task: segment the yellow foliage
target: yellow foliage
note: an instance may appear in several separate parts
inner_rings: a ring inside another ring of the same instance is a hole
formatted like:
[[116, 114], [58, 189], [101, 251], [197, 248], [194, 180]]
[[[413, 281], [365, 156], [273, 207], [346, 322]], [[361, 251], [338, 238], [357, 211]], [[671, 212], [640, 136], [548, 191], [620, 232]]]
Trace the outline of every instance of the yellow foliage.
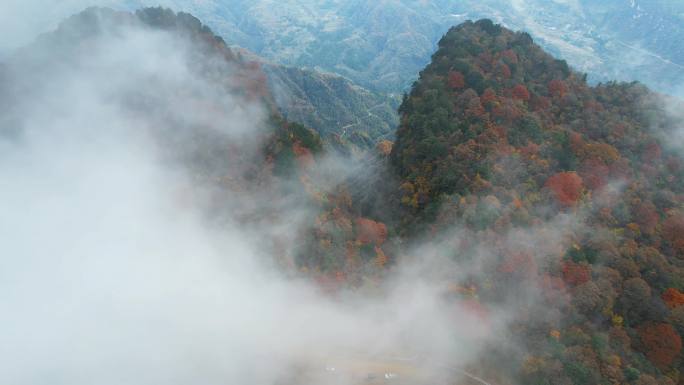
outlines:
[[375, 261], [374, 261], [376, 266], [380, 268], [384, 267], [388, 260], [388, 258], [386, 255], [380, 247], [377, 246], [374, 248], [376, 253]]
[[528, 202], [533, 204], [541, 201], [541, 195], [537, 192], [531, 192], [526, 195], [526, 199]]
[[377, 144], [376, 148], [378, 152], [382, 155], [387, 156], [389, 156], [392, 150], [393, 146], [393, 142], [392, 142], [388, 140], [382, 140]]
[[638, 224], [634, 223], [630, 223], [625, 226], [628, 231], [629, 229], [628, 235], [630, 231], [634, 236], [639, 237], [641, 234], [640, 226]]
[[622, 365], [620, 357], [616, 355], [611, 355], [607, 357], [606, 362], [613, 366], [617, 367], [621, 367]]
[[418, 196], [416, 193], [412, 198], [410, 202], [410, 206], [414, 208], [417, 208], [418, 206]]
[[413, 193], [415, 192], [415, 188], [414, 185], [410, 182], [405, 182], [399, 187], [403, 190], [409, 193]]
[[622, 228], [616, 228], [612, 229], [613, 234], [617, 237], [620, 238], [624, 236], [624, 229]]
[[487, 180], [482, 178], [478, 172], [475, 177], [475, 179], [472, 183], [472, 187], [473, 191], [481, 191], [490, 189], [493, 185], [488, 181]]
[[545, 364], [544, 358], [540, 357], [532, 356], [528, 356], [525, 360], [522, 367], [524, 374], [530, 374], [538, 372], [542, 369]]
[[320, 247], [327, 250], [328, 249], [331, 247], [332, 243], [330, 239], [322, 239], [319, 241]]
[[557, 340], [559, 340], [561, 335], [560, 331], [553, 329], [555, 330], [551, 330], [549, 334], [550, 336], [551, 337]]
[[580, 151], [580, 156], [587, 158], [597, 158], [602, 160], [606, 163], [609, 164], [619, 159], [619, 153], [617, 149], [610, 144], [602, 143], [589, 143], [584, 146]]
[[623, 323], [624, 323], [624, 319], [623, 317], [616, 314], [612, 314], [614, 315], [611, 318], [611, 319], [613, 326], [618, 327], [622, 327]]

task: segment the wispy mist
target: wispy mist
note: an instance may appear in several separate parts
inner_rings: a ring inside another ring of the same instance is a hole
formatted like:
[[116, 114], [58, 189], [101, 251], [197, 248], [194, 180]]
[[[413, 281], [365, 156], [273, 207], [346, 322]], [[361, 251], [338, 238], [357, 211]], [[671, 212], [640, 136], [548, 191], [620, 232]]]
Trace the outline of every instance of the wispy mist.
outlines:
[[[225, 383], [270, 384], [302, 374], [293, 367], [326, 375], [326, 364], [375, 357], [431, 358], [431, 362], [465, 363], [477, 353], [477, 341], [484, 337], [473, 318], [459, 315], [459, 307], [446, 307], [440, 286], [407, 270], [378, 294], [343, 293], [332, 299], [304, 278], [286, 278], [273, 264], [266, 245], [275, 236], [288, 241], [282, 247], [295, 248], [293, 236], [301, 226], [300, 217], [312, 208], [279, 206], [274, 221], [244, 222], [245, 210], [277, 204], [278, 198], [267, 192], [249, 194], [224, 188], [218, 195], [208, 180], [242, 174], [252, 158], [257, 156], [266, 127], [266, 108], [252, 99], [233, 93], [216, 78], [230, 78], [232, 69], [229, 64], [196, 65], [203, 58], [191, 43], [172, 34], [127, 23], [112, 27], [95, 23], [106, 32], [61, 31], [80, 35], [76, 47], [66, 47], [46, 39], [19, 53], [6, 65], [3, 98], [9, 102], [0, 130], [0, 194], [2, 250], [0, 261], [0, 311], [3, 315], [0, 336], [0, 382], [16, 384], [150, 384]], [[220, 214], [207, 215], [214, 207], [222, 207]]]

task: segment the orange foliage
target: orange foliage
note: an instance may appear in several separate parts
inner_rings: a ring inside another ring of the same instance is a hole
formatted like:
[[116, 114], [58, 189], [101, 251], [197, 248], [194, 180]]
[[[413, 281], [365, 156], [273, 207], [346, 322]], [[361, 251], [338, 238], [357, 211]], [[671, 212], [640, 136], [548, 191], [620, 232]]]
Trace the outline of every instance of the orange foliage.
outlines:
[[481, 97], [480, 98], [481, 103], [485, 106], [496, 101], [497, 97], [495, 91], [490, 88], [487, 88], [483, 93]]
[[529, 159], [536, 157], [539, 153], [540, 146], [539, 145], [532, 142], [528, 142], [528, 144], [523, 147], [519, 148], [520, 154]]
[[572, 286], [577, 286], [584, 283], [589, 281], [591, 278], [591, 270], [589, 265], [583, 264], [578, 264], [572, 261], [565, 261], [562, 266], [562, 272], [563, 280], [568, 284]]
[[579, 199], [583, 189], [583, 180], [574, 172], [563, 172], [554, 175], [547, 180], [545, 187], [549, 188], [554, 194], [559, 203], [564, 206], [573, 206]]
[[314, 164], [314, 159], [309, 149], [303, 146], [298, 142], [294, 142], [292, 148], [293, 151], [299, 163], [300, 167], [304, 168], [308, 168], [310, 166]]
[[567, 300], [567, 296], [566, 287], [564, 281], [560, 278], [552, 276], [548, 274], [544, 274], [541, 278], [538, 283], [540, 289], [546, 300], [552, 303], [557, 303], [562, 302]]
[[620, 155], [617, 149], [613, 146], [609, 144], [605, 143], [587, 143], [583, 148], [579, 149], [578, 154], [579, 156], [587, 158], [593, 158], [600, 159], [607, 164], [611, 164], [620, 158]]
[[511, 99], [505, 98], [493, 108], [492, 111], [493, 116], [503, 118], [509, 121], [513, 121], [518, 118], [522, 116], [522, 113]]
[[356, 246], [353, 241], [348, 241], [346, 245], [345, 255], [346, 259], [346, 263], [349, 268], [353, 269], [357, 266], [358, 256], [358, 250]]
[[518, 62], [518, 57], [516, 53], [516, 52], [511, 49], [506, 49], [508, 50], [503, 51], [501, 55], [504, 58], [511, 64], [517, 64]]
[[662, 370], [667, 369], [680, 354], [682, 347], [682, 343], [681, 338], [671, 325], [663, 323], [657, 324], [649, 324], [638, 329], [639, 335], [647, 357], [653, 364]]
[[567, 87], [564, 81], [556, 79], [551, 81], [550, 81], [548, 85], [548, 90], [552, 97], [557, 98], [563, 98], [567, 92]]
[[667, 306], [671, 309], [675, 308], [679, 306], [684, 305], [684, 294], [677, 289], [673, 288], [669, 288], [664, 291], [661, 297]]
[[652, 142], [645, 146], [642, 156], [642, 160], [646, 162], [652, 163], [657, 161], [661, 158], [662, 152], [660, 147], [656, 142]]
[[388, 260], [387, 256], [384, 252], [379, 246], [374, 246], [374, 251], [376, 252], [376, 256], [374, 262], [377, 267], [380, 268], [384, 267]]
[[336, 273], [335, 271], [335, 280], [339, 283], [344, 283], [346, 280], [346, 275], [345, 273], [341, 271], [337, 271]]
[[551, 99], [547, 97], [543, 96], [537, 96], [532, 99], [531, 103], [531, 107], [533, 111], [541, 111], [549, 109], [552, 105]]
[[382, 223], [364, 218], [357, 218], [355, 221], [357, 236], [356, 240], [363, 244], [373, 243], [378, 246], [383, 244], [387, 237], [387, 227]]
[[578, 155], [582, 152], [584, 147], [586, 144], [581, 134], [576, 132], [571, 132], [569, 136], [569, 140], [571, 149]]
[[498, 74], [502, 77], [506, 79], [510, 78], [511, 77], [511, 73], [510, 69], [506, 64], [502, 63], [498, 66]]
[[513, 274], [521, 274], [526, 277], [532, 277], [536, 275], [538, 270], [536, 262], [531, 254], [522, 252], [507, 255], [504, 260], [498, 268], [498, 271], [502, 273]]
[[670, 243], [674, 250], [680, 254], [684, 254], [684, 216], [679, 214], [675, 214], [668, 218], [663, 224], [662, 232], [665, 239]]
[[640, 204], [634, 208], [634, 217], [640, 228], [644, 232], [648, 234], [652, 234], [655, 230], [659, 222], [659, 217], [657, 209], [653, 203], [649, 202], [645, 202]]
[[378, 152], [379, 153], [384, 156], [389, 156], [392, 150], [393, 146], [393, 142], [392, 142], [388, 140], [382, 140], [377, 144], [376, 148]]
[[475, 97], [470, 100], [469, 100], [465, 111], [465, 115], [468, 117], [481, 117], [485, 112], [485, 111], [482, 105], [479, 97]]
[[530, 98], [530, 94], [528, 90], [524, 85], [520, 84], [518, 84], [513, 88], [512, 93], [512, 98], [522, 100], [527, 102]]
[[464, 77], [462, 73], [457, 71], [450, 71], [448, 75], [448, 81], [449, 87], [456, 90], [461, 89], [465, 86], [465, 81]]
[[610, 170], [601, 159], [592, 158], [584, 161], [582, 164], [580, 172], [583, 180], [589, 189], [594, 190], [602, 188], [605, 184], [610, 172]]

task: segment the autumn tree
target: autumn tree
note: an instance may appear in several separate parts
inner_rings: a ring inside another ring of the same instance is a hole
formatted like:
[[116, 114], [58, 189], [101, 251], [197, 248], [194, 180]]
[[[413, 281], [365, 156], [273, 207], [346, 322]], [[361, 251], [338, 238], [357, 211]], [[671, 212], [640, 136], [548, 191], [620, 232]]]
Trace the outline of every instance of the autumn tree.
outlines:
[[512, 89], [511, 94], [514, 99], [516, 99], [524, 101], [529, 101], [530, 97], [530, 94], [528, 90], [524, 85], [520, 84], [518, 84]]
[[577, 286], [589, 281], [591, 278], [591, 273], [590, 266], [585, 263], [576, 263], [572, 261], [564, 261], [562, 267], [562, 276], [564, 281], [569, 285], [573, 286]]
[[649, 201], [650, 202], [643, 202], [637, 205], [633, 210], [634, 215], [634, 219], [639, 225], [642, 232], [649, 234], [653, 234], [659, 222], [659, 217], [657, 209], [653, 203]]
[[661, 297], [667, 306], [671, 309], [684, 305], [684, 293], [675, 288], [669, 288], [664, 291]]
[[376, 145], [376, 149], [379, 154], [383, 156], [389, 156], [391, 152], [393, 145], [392, 141], [386, 140], [382, 140]]
[[583, 190], [583, 182], [580, 176], [575, 172], [563, 172], [554, 175], [547, 180], [544, 186], [552, 191], [556, 199], [560, 205], [566, 207], [573, 206], [579, 199]]
[[582, 164], [580, 170], [581, 178], [590, 190], [596, 190], [604, 187], [608, 179], [610, 171], [608, 167], [601, 159], [593, 158], [585, 160]]
[[680, 354], [682, 347], [682, 343], [681, 338], [674, 328], [670, 325], [665, 323], [651, 323], [638, 328], [639, 336], [646, 356], [654, 365], [663, 370], [668, 368]]
[[387, 237], [387, 228], [385, 224], [365, 218], [357, 218], [355, 221], [355, 225], [357, 237], [357, 241], [363, 244], [367, 244], [371, 243], [379, 246], [383, 244]]
[[557, 79], [553, 79], [555, 80], [550, 81], [548, 85], [548, 90], [550, 95], [555, 98], [563, 98], [567, 92], [568, 91], [567, 86], [564, 81]]
[[677, 213], [668, 218], [663, 224], [662, 232], [663, 236], [670, 244], [674, 251], [680, 255], [684, 255], [684, 215]]
[[457, 71], [450, 71], [448, 75], [448, 84], [451, 89], [458, 90], [464, 88], [465, 84], [465, 80], [464, 76], [461, 72]]

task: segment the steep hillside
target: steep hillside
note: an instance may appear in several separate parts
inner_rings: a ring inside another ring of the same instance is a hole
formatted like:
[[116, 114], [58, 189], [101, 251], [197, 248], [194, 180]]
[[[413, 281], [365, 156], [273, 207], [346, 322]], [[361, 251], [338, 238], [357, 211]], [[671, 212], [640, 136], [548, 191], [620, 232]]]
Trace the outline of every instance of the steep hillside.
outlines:
[[[161, 144], [163, 156], [197, 173], [198, 181], [230, 189], [244, 182], [243, 188], [264, 188], [260, 185], [269, 179], [271, 173], [286, 174], [296, 167], [294, 148], [313, 154], [322, 150], [321, 139], [317, 133], [301, 125], [287, 121], [280, 115], [268, 86], [267, 77], [258, 64], [242, 59], [205, 25], [192, 15], [161, 8], [145, 8], [132, 13], [115, 11], [108, 8], [90, 8], [62, 22], [56, 31], [43, 35], [34, 43], [19, 50], [1, 66], [0, 81], [4, 83], [0, 91], [4, 112], [0, 134], [21, 137], [28, 134], [19, 122], [26, 119], [20, 113], [32, 105], [31, 97], [60, 86], [63, 77], [78, 77], [81, 72], [95, 78], [94, 89], [107, 84], [106, 78], [111, 77], [111, 82], [125, 81], [124, 90], [111, 89], [111, 103], [135, 119], [150, 123], [142, 130]], [[118, 56], [138, 48], [121, 46], [122, 42], [140, 37], [141, 43], [167, 45], [161, 49], [178, 50], [182, 55], [176, 62], [172, 61], [155, 77], [144, 71], [159, 63], [142, 61], [139, 65], [140, 73], [127, 74], [119, 72], [117, 63], [108, 60], [129, 60]], [[233, 133], [243, 123], [230, 117], [237, 111], [258, 116], [254, 131]], [[56, 114], [46, 106], [45, 114]]]
[[[63, 88], [65, 93], [93, 88], [109, 107], [127, 118], [125, 130], [139, 129], [133, 136], [147, 138], [160, 148], [160, 157], [173, 168], [190, 173], [197, 187], [210, 190], [207, 215], [218, 222], [239, 219], [244, 226], [274, 226], [282, 221], [289, 224], [286, 234], [272, 234], [260, 244], [289, 272], [303, 268], [313, 277], [340, 285], [348, 274], [358, 283], [363, 275], [378, 275], [387, 260], [382, 248], [388, 238], [385, 225], [363, 215], [352, 203], [347, 178], [353, 174], [358, 186], [368, 194], [367, 185], [379, 160], [389, 154], [390, 143], [381, 139], [390, 129], [379, 116], [389, 113], [382, 99], [354, 86], [342, 78], [264, 64], [231, 49], [205, 25], [192, 15], [163, 8], [145, 8], [132, 13], [103, 8], [90, 8], [62, 22], [56, 31], [43, 35], [34, 43], [19, 50], [0, 67], [0, 139], [21, 142], [23, 138], [42, 134], [56, 124], [41, 123], [40, 127], [27, 127], [25, 111], [37, 108], [50, 122], [76, 118], [88, 122], [92, 118], [80, 115], [86, 107], [70, 105], [76, 116], [61, 117], [63, 106], [54, 108], [53, 103], [69, 103], [67, 99], [36, 105], [34, 99]], [[368, 116], [367, 120], [352, 120], [338, 135], [331, 125], [341, 123], [332, 120], [359, 111]], [[107, 140], [108, 131], [97, 122], [91, 122], [93, 140]], [[345, 150], [359, 147], [358, 159], [336, 158], [334, 148]], [[323, 137], [313, 130], [292, 120], [317, 123]], [[290, 97], [299, 98], [309, 107], [288, 104]], [[161, 63], [157, 57], [168, 55], [170, 51], [180, 55]], [[158, 48], [160, 52], [142, 54], [140, 46]], [[387, 131], [374, 131], [364, 124], [385, 126]], [[283, 238], [299, 240], [283, 250]], [[380, 141], [379, 157], [375, 155], [375, 141]], [[81, 77], [87, 78], [93, 84], [81, 84]], [[289, 119], [281, 116], [280, 103]], [[298, 219], [292, 224], [291, 213], [296, 213]], [[121, 69], [131, 67], [137, 71], [129, 73]], [[57, 124], [57, 130], [70, 130]]]
[[263, 68], [268, 77], [268, 83], [277, 105], [287, 119], [303, 124], [314, 129], [324, 138], [336, 141], [351, 143], [362, 148], [373, 148], [379, 140], [392, 137], [398, 123], [396, 109], [398, 102], [386, 96], [366, 90], [337, 75], [325, 74], [315, 71], [269, 64], [265, 64]]
[[[511, 332], [526, 348], [527, 353], [512, 359], [504, 347], [494, 348], [514, 362], [511, 369], [521, 384], [666, 384], [683, 383], [681, 346], [684, 279], [684, 226], [684, 158], [670, 140], [677, 137], [676, 124], [667, 117], [667, 103], [678, 103], [655, 94], [641, 85], [609, 83], [590, 88], [584, 77], [544, 52], [526, 33], [513, 32], [484, 19], [474, 23], [468, 22], [451, 29], [440, 42], [436, 53], [400, 107], [401, 123], [391, 157], [392, 168], [403, 178], [397, 191], [404, 211], [401, 227], [408, 238], [421, 230], [437, 243], [443, 233], [454, 226], [469, 234], [464, 243], [447, 239], [444, 252], [461, 261], [478, 260], [481, 250], [473, 245], [492, 245], [496, 249], [469, 283], [484, 303], [497, 303], [517, 292], [513, 286], [527, 287], [525, 297], [540, 289], [537, 305], [547, 310], [524, 310]], [[541, 241], [544, 235], [555, 234], [555, 241]]]

